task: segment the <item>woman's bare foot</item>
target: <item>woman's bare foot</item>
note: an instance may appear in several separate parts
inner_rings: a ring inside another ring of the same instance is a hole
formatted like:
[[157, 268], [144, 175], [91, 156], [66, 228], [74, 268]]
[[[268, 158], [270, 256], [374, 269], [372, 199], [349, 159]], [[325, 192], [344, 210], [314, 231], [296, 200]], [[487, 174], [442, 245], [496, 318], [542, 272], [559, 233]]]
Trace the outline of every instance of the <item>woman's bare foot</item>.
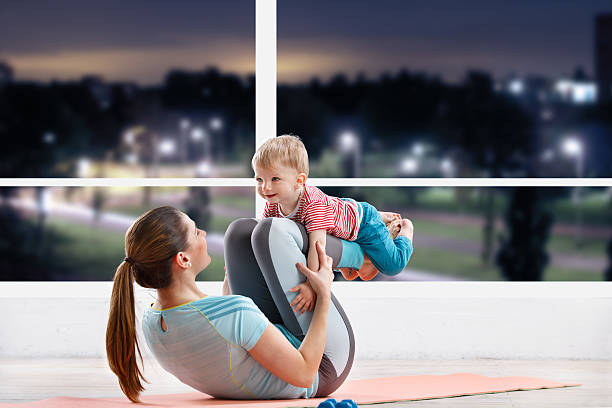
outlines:
[[397, 213], [389, 212], [383, 212], [379, 211], [379, 213], [384, 223], [387, 224], [395, 220], [399, 220], [401, 219], [401, 215]]
[[359, 269], [358, 274], [361, 279], [365, 281], [368, 281], [374, 278], [379, 272], [373, 264], [367, 255], [364, 254], [364, 262], [361, 268]]
[[412, 242], [413, 238], [413, 235], [414, 229], [413, 225], [411, 221], [407, 219], [402, 219], [401, 222], [401, 227], [398, 236], [403, 236], [409, 238]]

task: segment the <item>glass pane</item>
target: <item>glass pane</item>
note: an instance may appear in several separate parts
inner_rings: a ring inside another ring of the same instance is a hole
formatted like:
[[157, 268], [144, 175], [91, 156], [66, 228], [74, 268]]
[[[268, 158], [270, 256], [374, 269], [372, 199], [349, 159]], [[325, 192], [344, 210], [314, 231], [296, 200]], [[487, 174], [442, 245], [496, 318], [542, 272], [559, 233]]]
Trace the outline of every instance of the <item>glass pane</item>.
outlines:
[[[414, 223], [414, 252], [405, 270], [394, 276], [377, 275], [376, 280], [544, 280], [591, 281], [612, 280], [612, 189], [598, 188], [434, 188], [382, 187], [338, 188], [322, 187], [327, 194], [369, 202], [380, 211], [397, 212]], [[124, 257], [124, 234], [131, 223], [146, 210], [163, 205], [171, 205], [186, 212], [208, 233], [207, 238], [213, 263], [198, 276], [204, 280], [220, 280], [223, 275], [223, 234], [233, 219], [255, 216], [255, 206], [252, 187], [185, 187], [139, 188], [113, 187], [109, 188], [23, 188], [2, 190], [0, 249], [0, 280], [111, 280], [117, 266]]]
[[405, 270], [394, 276], [377, 275], [376, 280], [441, 281], [456, 280], [494, 281], [498, 280], [591, 281], [612, 280], [612, 188], [497, 188], [433, 187], [427, 188], [393, 187], [330, 188], [323, 187], [325, 193], [340, 197], [349, 197], [372, 204], [380, 211], [397, 212], [414, 224], [414, 252]]
[[612, 64], [608, 51], [612, 42], [612, 17], [598, 14], [609, 8], [609, 1], [567, 2], [431, 1], [384, 0], [374, 3], [366, 1], [301, 2], [291, 0], [278, 2], [278, 134], [294, 133], [304, 140], [312, 159], [313, 177], [609, 177], [612, 173], [612, 116], [610, 112]]
[[233, 0], [222, 2], [183, 1], [179, 3], [165, 2], [136, 3], [113, 1], [93, 4], [69, 0], [32, 6], [29, 2], [4, 1], [0, 7], [0, 132], [4, 147], [0, 156], [0, 177], [140, 177], [249, 176], [245, 162], [254, 145], [254, 2], [250, 0]]
[[197, 278], [203, 280], [222, 280], [224, 275], [223, 268], [223, 235], [227, 227], [234, 219], [255, 216], [255, 204], [252, 188], [224, 187], [166, 187], [160, 188], [128, 187], [88, 188], [34, 188], [2, 189], [2, 201], [0, 208], [2, 231], [0, 235], [0, 280], [37, 281], [107, 281], [112, 280], [116, 269], [125, 256], [124, 239], [126, 231], [135, 219], [149, 209], [164, 205], [170, 205], [185, 212], [203, 229], [207, 231], [208, 250], [213, 262]]

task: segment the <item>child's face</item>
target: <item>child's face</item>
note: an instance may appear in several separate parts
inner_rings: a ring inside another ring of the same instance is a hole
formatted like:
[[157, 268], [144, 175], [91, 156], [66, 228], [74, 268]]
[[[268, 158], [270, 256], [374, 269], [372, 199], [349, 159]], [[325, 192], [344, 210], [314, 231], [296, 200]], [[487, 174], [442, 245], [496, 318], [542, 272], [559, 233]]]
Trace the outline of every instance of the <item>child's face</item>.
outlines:
[[289, 203], [297, 198], [300, 192], [301, 187], [304, 183], [306, 178], [305, 175], [292, 168], [280, 166], [274, 168], [266, 169], [255, 165], [255, 178], [257, 182], [257, 191], [260, 196], [270, 203]]

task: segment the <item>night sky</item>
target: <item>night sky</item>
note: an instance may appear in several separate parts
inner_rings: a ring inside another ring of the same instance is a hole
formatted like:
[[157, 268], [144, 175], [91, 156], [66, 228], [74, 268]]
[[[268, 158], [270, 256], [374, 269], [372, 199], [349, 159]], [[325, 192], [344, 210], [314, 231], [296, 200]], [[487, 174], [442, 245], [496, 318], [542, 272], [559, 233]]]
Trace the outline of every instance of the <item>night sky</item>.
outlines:
[[278, 0], [279, 79], [287, 81], [301, 80], [315, 73], [323, 78], [340, 69], [351, 75], [361, 71], [373, 76], [388, 70], [392, 72], [402, 67], [440, 75], [448, 81], [460, 80], [467, 68], [486, 69], [498, 77], [511, 73], [522, 74], [535, 73], [553, 76], [571, 74], [579, 64], [592, 74], [594, 15], [599, 12], [612, 12], [612, 2], [608, 0], [469, 0], [465, 1], [437, 0], [380, 0], [376, 1], [356, 0], [312, 1]]
[[[488, 70], [498, 77], [512, 73], [520, 74], [535, 73], [553, 76], [570, 75], [578, 65], [593, 75], [593, 16], [599, 12], [612, 12], [611, 0], [521, 0], [512, 2], [495, 0], [470, 0], [463, 2], [444, 0], [352, 0], [314, 1], [278, 0], [278, 77], [281, 82], [301, 81], [316, 76], [324, 79], [336, 72], [343, 71], [351, 76], [361, 71], [370, 76], [405, 67], [411, 70], [437, 74], [450, 81], [459, 80], [468, 68]], [[255, 70], [255, 4], [253, 0], [205, 1], [201, 0], [163, 1], [125, 1], [87, 2], [72, 0], [59, 0], [51, 2], [3, 0], [0, 5], [0, 58], [12, 66], [18, 79], [75, 79], [87, 73], [99, 74], [110, 80], [129, 80], [144, 83], [158, 83], [169, 68], [199, 69], [211, 65], [241, 74]]]
[[127, 1], [110, 0], [100, 1], [56, 0], [47, 2], [28, 0], [1, 0], [0, 5], [0, 60], [6, 60], [15, 70], [16, 78], [48, 80], [49, 78], [76, 79], [87, 73], [97, 73], [108, 79], [132, 80], [141, 83], [155, 83], [160, 81], [169, 68], [201, 69], [210, 65], [242, 74], [255, 71], [255, 3], [251, 0], [230, 0], [218, 1], [184, 0], [173, 2], [165, 0]]

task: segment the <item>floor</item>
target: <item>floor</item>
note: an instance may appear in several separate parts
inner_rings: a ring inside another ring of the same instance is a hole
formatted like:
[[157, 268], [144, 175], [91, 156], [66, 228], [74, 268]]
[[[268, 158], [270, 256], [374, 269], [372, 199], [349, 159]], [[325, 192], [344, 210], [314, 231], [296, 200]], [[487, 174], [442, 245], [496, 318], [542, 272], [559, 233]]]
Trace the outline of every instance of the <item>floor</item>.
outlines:
[[[398, 360], [357, 360], [348, 379], [357, 379], [386, 376], [429, 374], [448, 374], [460, 372], [468, 372], [491, 376], [534, 376], [563, 382], [582, 383], [579, 387], [545, 390], [523, 391], [451, 398], [378, 404], [376, 408], [423, 407], [500, 407], [527, 408], [612, 407], [612, 361], [555, 360], [539, 361], [508, 360], [410, 361]], [[115, 378], [103, 359], [20, 359], [0, 358], [0, 402], [18, 403], [43, 399], [58, 396], [89, 397], [114, 397], [122, 395]], [[165, 372], [153, 360], [145, 360], [145, 376], [150, 383], [146, 385], [145, 395], [188, 392], [194, 392]]]

